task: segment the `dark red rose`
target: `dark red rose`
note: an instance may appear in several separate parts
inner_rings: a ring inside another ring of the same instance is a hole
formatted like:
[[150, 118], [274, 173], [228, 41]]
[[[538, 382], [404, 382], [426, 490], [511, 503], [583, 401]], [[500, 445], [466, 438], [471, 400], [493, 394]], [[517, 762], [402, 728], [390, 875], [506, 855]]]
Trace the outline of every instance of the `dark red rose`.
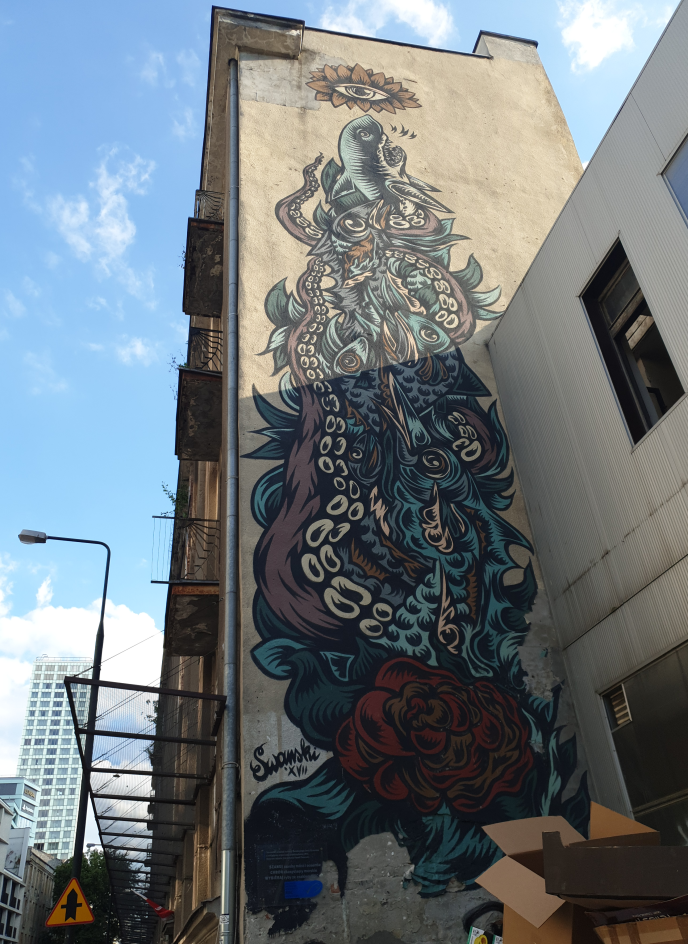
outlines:
[[484, 679], [467, 686], [461, 683], [448, 671], [427, 666], [409, 658], [399, 658], [385, 664], [378, 673], [374, 689], [360, 699], [352, 716], [345, 721], [338, 732], [335, 749], [345, 770], [364, 785], [367, 790], [387, 800], [412, 800], [419, 812], [434, 813], [444, 802], [458, 812], [474, 814], [487, 807], [496, 796], [517, 793], [534, 760], [529, 742], [530, 730], [514, 698]]

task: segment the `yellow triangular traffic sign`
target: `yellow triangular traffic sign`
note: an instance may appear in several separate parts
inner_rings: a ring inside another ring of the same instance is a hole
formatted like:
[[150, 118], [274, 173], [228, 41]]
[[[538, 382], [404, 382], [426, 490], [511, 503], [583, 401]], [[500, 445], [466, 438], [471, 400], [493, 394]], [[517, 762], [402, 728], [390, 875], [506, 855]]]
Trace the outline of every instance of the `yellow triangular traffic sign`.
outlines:
[[72, 878], [52, 910], [45, 923], [48, 928], [61, 927], [93, 923], [95, 919], [90, 907], [87, 902], [78, 880], [76, 878]]

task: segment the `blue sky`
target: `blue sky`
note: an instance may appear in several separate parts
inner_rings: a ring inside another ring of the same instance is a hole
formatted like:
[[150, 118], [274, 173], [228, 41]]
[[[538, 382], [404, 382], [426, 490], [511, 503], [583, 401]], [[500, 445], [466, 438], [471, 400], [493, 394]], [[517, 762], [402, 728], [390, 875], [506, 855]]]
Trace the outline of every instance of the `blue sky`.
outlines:
[[[4, 445], [0, 474], [5, 501], [0, 523], [0, 668], [9, 682], [0, 698], [0, 774], [13, 774], [31, 663], [37, 655], [89, 654], [97, 620], [93, 603], [101, 592], [103, 556], [100, 550], [54, 543], [27, 549], [15, 537], [22, 528], [108, 541], [113, 548], [107, 656], [154, 635], [162, 626], [166, 590], [150, 584], [151, 517], [170, 508], [160, 483], [175, 483], [173, 374], [169, 358], [182, 356], [189, 322], [181, 312], [182, 250], [199, 176], [211, 6], [204, 0], [121, 0], [115, 6], [78, 0], [58, 5], [40, 0], [0, 4], [0, 58], [4, 96], [3, 146], [0, 155], [1, 221], [0, 334]], [[307, 25], [471, 52], [480, 28], [539, 40], [539, 51], [584, 162], [589, 159], [674, 10], [673, 4], [619, 0], [485, 0], [473, 5], [455, 0], [350, 0], [341, 3], [263, 2], [249, 9], [305, 19]], [[159, 667], [160, 635], [109, 664], [106, 676], [151, 682]]]

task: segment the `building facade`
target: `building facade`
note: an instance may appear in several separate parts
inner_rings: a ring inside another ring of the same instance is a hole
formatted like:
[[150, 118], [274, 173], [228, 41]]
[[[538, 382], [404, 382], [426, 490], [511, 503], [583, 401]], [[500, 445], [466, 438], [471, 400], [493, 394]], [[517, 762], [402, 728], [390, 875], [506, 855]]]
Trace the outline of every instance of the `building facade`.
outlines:
[[20, 930], [25, 890], [24, 876], [28, 851], [30, 828], [26, 827], [18, 829], [11, 826], [15, 810], [0, 798], [0, 943], [7, 944], [18, 940]]
[[45, 922], [53, 906], [54, 872], [60, 860], [35, 848], [29, 848], [24, 876], [25, 886], [22, 915], [18, 940], [20, 944], [38, 944], [46, 933]]
[[[35, 826], [35, 846], [60, 859], [68, 858], [72, 853], [76, 822], [81, 766], [71, 713], [63, 682], [64, 676], [77, 675], [90, 678], [91, 661], [87, 658], [67, 659], [42, 656], [35, 661], [32, 673], [30, 697], [27, 707], [17, 771], [18, 778], [26, 778], [41, 789]], [[88, 696], [84, 686], [83, 701]]]
[[688, 843], [688, 761], [684, 747], [688, 708], [688, 509], [686, 483], [688, 460], [688, 325], [685, 312], [688, 265], [688, 5], [684, 0], [677, 10], [498, 325], [489, 347], [501, 400], [557, 630], [562, 646], [590, 769], [591, 789], [596, 800], [660, 830], [665, 844]]
[[35, 782], [20, 778], [0, 777], [0, 796], [14, 811], [12, 823], [13, 828], [29, 828], [29, 844], [33, 845], [35, 838], [36, 826], [40, 796], [40, 788]]
[[[290, 931], [293, 942], [431, 942], [462, 937], [464, 923], [479, 916], [486, 927], [500, 927], [499, 906], [473, 880], [500, 855], [480, 827], [485, 823], [546, 813], [561, 814], [585, 831], [588, 815], [586, 764], [520, 485], [514, 470], [487, 346], [492, 330], [581, 174], [580, 160], [533, 41], [481, 32], [472, 54], [451, 53], [308, 29], [300, 22], [214, 8], [201, 181], [187, 235], [183, 309], [190, 318], [188, 362], [180, 369], [176, 439], [180, 468], [174, 520], [156, 521], [156, 531], [171, 547], [162, 677], [150, 738], [193, 737], [199, 753], [151, 745], [151, 800], [137, 788], [115, 828], [110, 793], [99, 795], [98, 818], [125, 851], [134, 819], [154, 830], [137, 873], [154, 898], [174, 910], [174, 925], [159, 932], [181, 942], [215, 941], [217, 934], [252, 942]], [[166, 685], [199, 699], [193, 729], [187, 713], [162, 710]], [[206, 698], [227, 695], [227, 707], [213, 716]]]

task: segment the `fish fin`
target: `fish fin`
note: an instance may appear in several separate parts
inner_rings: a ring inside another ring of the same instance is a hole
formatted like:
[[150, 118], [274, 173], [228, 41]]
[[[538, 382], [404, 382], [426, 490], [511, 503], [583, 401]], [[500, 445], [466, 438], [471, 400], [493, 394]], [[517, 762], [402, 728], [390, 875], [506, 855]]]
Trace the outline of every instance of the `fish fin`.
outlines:
[[439, 188], [437, 188], [427, 183], [420, 179], [407, 174], [407, 178], [411, 184], [425, 191], [440, 192]]
[[344, 172], [334, 185], [331, 194], [331, 199], [336, 200], [348, 195], [353, 194], [356, 190], [355, 184], [349, 172], [345, 170]]
[[386, 180], [385, 184], [388, 190], [396, 197], [403, 200], [408, 200], [426, 207], [443, 212], [452, 212], [451, 210], [421, 190], [411, 184], [398, 180]]

